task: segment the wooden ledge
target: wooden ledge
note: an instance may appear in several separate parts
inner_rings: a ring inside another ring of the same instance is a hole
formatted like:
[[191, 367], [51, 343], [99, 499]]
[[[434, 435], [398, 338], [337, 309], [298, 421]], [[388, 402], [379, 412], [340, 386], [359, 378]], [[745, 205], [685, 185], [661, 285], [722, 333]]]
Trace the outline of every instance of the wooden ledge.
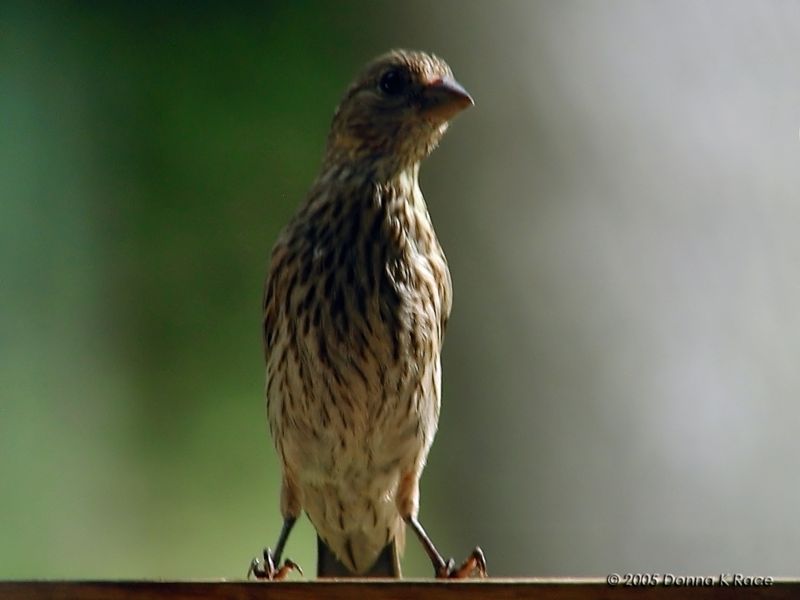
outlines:
[[800, 580], [776, 579], [771, 585], [755, 586], [731, 586], [664, 585], [629, 587], [623, 585], [611, 586], [602, 578], [544, 578], [500, 579], [494, 578], [489, 580], [449, 581], [417, 580], [332, 580], [272, 583], [232, 581], [0, 581], [0, 600], [30, 599], [73, 600], [129, 600], [146, 598], [156, 600], [198, 600], [203, 599], [262, 600], [396, 600], [455, 600], [500, 599], [504, 600], [530, 598], [546, 600], [623, 599], [648, 599], [675, 598], [688, 599], [745, 598], [786, 600], [800, 598]]

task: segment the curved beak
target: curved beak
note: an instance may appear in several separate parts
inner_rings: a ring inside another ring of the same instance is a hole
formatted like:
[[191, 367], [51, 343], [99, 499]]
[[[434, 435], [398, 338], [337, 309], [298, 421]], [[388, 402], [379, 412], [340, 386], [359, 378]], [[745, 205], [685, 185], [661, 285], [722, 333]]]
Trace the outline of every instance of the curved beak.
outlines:
[[423, 115], [439, 120], [448, 121], [458, 113], [470, 106], [474, 105], [474, 101], [467, 91], [456, 81], [448, 76], [428, 83], [421, 91], [421, 111]]

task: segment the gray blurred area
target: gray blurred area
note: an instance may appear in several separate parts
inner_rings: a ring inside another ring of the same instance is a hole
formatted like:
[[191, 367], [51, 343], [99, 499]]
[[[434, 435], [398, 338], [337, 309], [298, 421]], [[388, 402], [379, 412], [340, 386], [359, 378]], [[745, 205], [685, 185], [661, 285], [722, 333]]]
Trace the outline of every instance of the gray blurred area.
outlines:
[[[459, 559], [480, 542], [493, 575], [603, 575], [610, 572], [797, 574], [800, 545], [800, 402], [800, 2], [445, 2], [309, 4], [5, 4], [0, 11], [0, 479], [0, 577], [241, 577], [252, 555], [274, 540], [279, 528], [277, 464], [264, 421], [259, 299], [269, 247], [315, 175], [330, 114], [349, 79], [368, 58], [393, 46], [419, 47], [443, 55], [475, 100], [422, 169], [422, 186], [453, 273], [456, 300], [445, 346], [441, 427], [422, 482], [422, 519], [443, 551]], [[312, 529], [304, 522], [289, 543], [288, 554], [312, 572], [315, 559]], [[409, 538], [406, 573], [428, 576], [425, 556]]]

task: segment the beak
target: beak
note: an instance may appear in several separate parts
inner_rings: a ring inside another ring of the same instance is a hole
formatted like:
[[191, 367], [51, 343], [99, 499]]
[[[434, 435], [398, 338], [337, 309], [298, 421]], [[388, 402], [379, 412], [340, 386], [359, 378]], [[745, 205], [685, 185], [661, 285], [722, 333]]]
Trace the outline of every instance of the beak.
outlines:
[[448, 121], [458, 113], [470, 106], [474, 105], [474, 101], [467, 91], [456, 81], [448, 76], [434, 81], [426, 85], [421, 92], [421, 112], [426, 117], [442, 121]]

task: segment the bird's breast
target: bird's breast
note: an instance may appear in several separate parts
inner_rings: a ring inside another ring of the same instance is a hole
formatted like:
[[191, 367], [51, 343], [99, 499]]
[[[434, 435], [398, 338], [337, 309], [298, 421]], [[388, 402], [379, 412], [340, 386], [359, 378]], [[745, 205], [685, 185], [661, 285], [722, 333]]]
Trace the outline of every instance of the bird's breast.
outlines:
[[[315, 464], [319, 472], [351, 469], [362, 472], [392, 470], [404, 456], [415, 456], [414, 447], [429, 444], [435, 430], [439, 403], [439, 362], [444, 322], [449, 312], [449, 272], [426, 210], [394, 194], [380, 199], [318, 209], [317, 218], [305, 219], [285, 241], [287, 272], [274, 276], [284, 281], [285, 295], [275, 294], [281, 342], [268, 352], [270, 419], [274, 429], [290, 430], [283, 443], [293, 436], [297, 463]], [[368, 469], [358, 461], [371, 463]]]

